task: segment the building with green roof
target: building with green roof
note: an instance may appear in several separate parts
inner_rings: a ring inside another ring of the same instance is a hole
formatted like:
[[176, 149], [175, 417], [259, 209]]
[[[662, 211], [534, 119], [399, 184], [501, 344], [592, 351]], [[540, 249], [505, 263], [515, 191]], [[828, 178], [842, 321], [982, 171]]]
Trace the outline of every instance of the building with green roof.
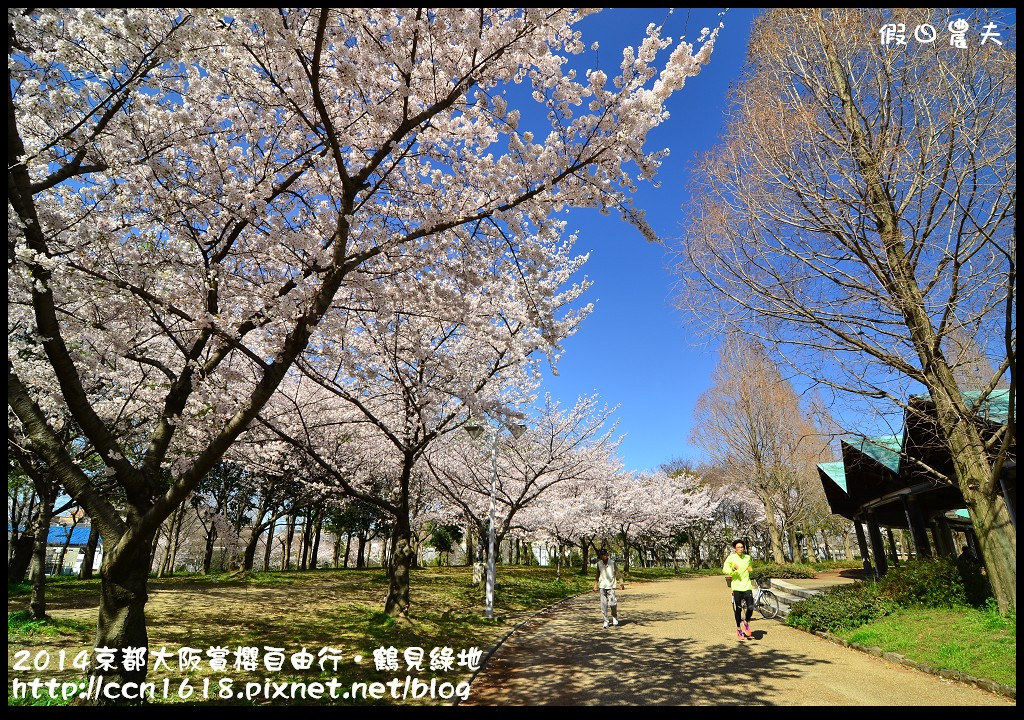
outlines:
[[[887, 530], [890, 556], [894, 561], [897, 556], [892, 529], [909, 529], [917, 556], [937, 554], [956, 555], [953, 532], [962, 532], [973, 553], [978, 554], [976, 537], [963, 494], [954, 479], [952, 458], [938, 431], [933, 403], [927, 394], [911, 396], [904, 414], [903, 431], [897, 435], [849, 437], [841, 441], [842, 461], [818, 464], [819, 477], [832, 512], [854, 521], [862, 558], [874, 557], [874, 572], [883, 576], [889, 565], [881, 530]], [[993, 437], [1008, 420], [1010, 391], [1000, 389], [992, 392], [979, 404], [982, 394], [976, 391], [965, 392], [964, 397], [977, 411], [976, 416], [986, 439]], [[1016, 488], [1014, 443], [1002, 470], [999, 489], [1004, 494], [1014, 525]]]

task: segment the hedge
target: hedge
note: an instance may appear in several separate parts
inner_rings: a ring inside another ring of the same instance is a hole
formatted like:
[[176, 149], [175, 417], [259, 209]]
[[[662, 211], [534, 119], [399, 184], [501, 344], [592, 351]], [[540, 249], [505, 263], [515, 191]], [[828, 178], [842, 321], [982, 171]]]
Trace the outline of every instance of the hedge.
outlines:
[[754, 563], [749, 575], [760, 585], [765, 586], [770, 578], [782, 579], [793, 578], [814, 578], [817, 572], [814, 568], [808, 565], [765, 563], [767, 564]]
[[790, 608], [786, 621], [790, 625], [816, 631], [835, 631], [857, 627], [889, 614], [902, 607], [921, 606], [936, 607], [983, 606], [992, 593], [987, 578], [977, 564], [945, 557], [913, 560], [892, 568], [879, 582], [860, 582], [831, 588], [813, 597], [796, 603]]

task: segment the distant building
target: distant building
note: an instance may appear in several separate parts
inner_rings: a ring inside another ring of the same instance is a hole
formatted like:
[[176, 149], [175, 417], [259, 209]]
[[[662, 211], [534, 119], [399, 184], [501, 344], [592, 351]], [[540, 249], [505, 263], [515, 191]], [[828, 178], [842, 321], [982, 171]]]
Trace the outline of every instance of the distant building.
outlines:
[[[57, 523], [50, 526], [47, 541], [47, 549], [45, 571], [47, 575], [78, 575], [85, 557], [85, 551], [89, 541], [90, 529], [89, 525], [72, 527], [62, 522], [63, 518], [58, 518]], [[93, 570], [98, 571], [101, 564], [103, 551], [102, 540], [100, 540], [93, 559]]]

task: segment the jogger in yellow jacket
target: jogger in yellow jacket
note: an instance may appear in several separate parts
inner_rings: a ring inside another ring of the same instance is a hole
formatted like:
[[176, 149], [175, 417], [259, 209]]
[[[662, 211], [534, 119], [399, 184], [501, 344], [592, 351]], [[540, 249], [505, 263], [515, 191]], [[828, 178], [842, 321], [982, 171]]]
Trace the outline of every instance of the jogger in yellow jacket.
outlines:
[[[734, 552], [727, 557], [723, 566], [723, 573], [732, 579], [730, 585], [733, 595], [733, 603], [735, 620], [737, 629], [737, 638], [741, 640], [752, 635], [749, 624], [753, 611], [754, 604], [752, 591], [753, 587], [749, 573], [752, 561], [750, 555], [746, 553], [745, 545], [742, 540], [736, 540], [733, 544]], [[746, 615], [741, 626], [742, 601], [746, 599]]]

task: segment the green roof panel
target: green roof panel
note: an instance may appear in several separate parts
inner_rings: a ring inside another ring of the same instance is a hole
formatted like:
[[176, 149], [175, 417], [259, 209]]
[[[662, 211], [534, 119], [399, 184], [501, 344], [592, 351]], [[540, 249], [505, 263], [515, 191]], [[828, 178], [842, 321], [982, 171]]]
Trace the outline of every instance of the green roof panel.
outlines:
[[902, 447], [902, 437], [898, 435], [886, 435], [868, 438], [858, 438], [844, 441], [849, 445], [865, 455], [870, 457], [895, 473], [899, 473], [900, 461], [900, 454]]
[[840, 460], [839, 462], [831, 462], [818, 464], [818, 469], [827, 476], [839, 487], [844, 491], [848, 493], [845, 474], [845, 464]]
[[[978, 411], [979, 416], [991, 422], [1000, 423], [1007, 422], [1009, 415], [1009, 389], [1004, 388], [991, 391]], [[969, 406], [974, 406], [978, 401], [981, 395], [981, 391], [976, 390], [962, 391], [962, 396]], [[910, 396], [911, 398], [930, 399], [930, 393], [921, 393]]]
[[[1005, 423], [1009, 416], [1009, 389], [996, 389], [989, 394], [979, 411], [980, 416], [992, 422]], [[976, 404], [981, 394], [980, 391], [965, 391], [962, 396], [972, 406]]]

